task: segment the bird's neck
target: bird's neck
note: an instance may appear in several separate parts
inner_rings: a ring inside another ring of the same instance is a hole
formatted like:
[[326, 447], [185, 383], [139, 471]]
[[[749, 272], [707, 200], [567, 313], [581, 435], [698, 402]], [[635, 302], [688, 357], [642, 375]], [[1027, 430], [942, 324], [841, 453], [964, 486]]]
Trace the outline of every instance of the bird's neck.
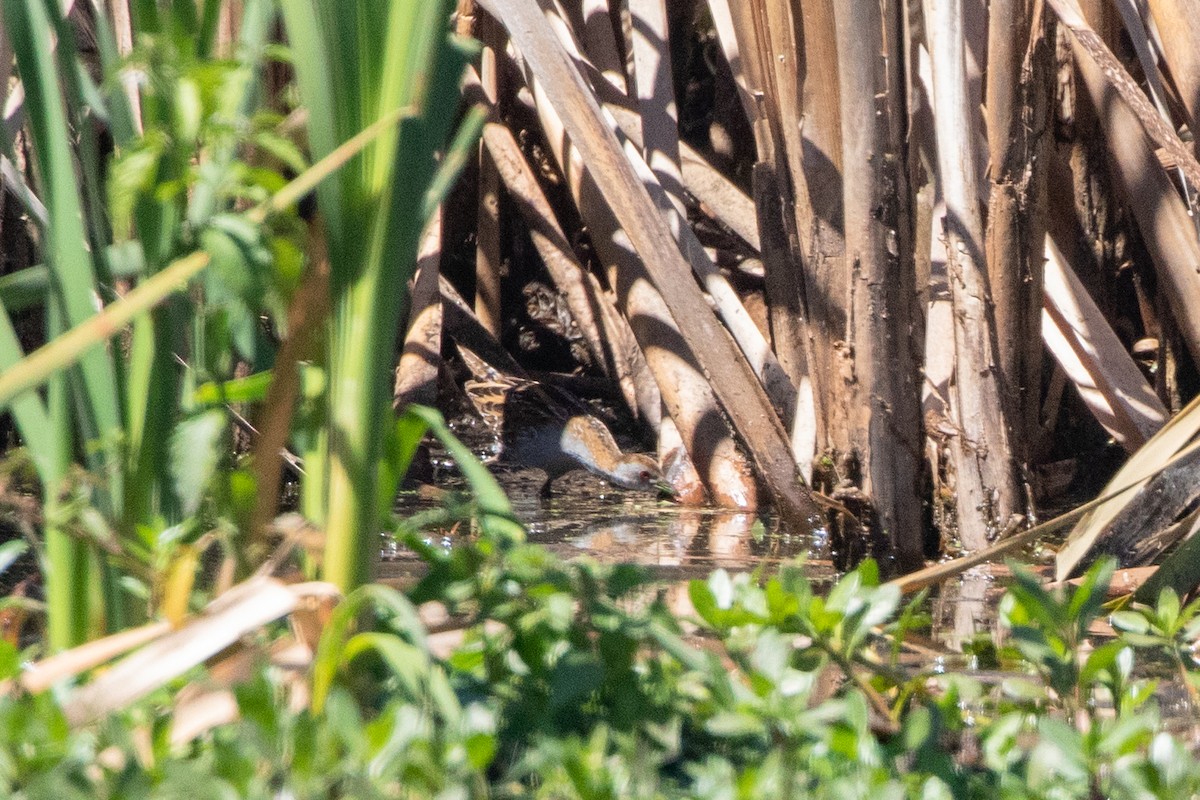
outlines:
[[600, 475], [611, 476], [625, 457], [608, 430], [601, 422], [593, 417], [580, 415], [571, 417], [564, 426], [560, 442], [563, 452], [574, 457], [585, 468]]

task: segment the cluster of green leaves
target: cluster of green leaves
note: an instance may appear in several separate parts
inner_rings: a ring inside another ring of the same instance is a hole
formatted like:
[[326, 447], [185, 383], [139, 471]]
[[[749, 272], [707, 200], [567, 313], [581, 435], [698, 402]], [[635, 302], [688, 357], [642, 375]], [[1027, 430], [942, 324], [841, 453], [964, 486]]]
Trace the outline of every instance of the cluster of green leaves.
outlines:
[[[429, 572], [406, 596], [378, 585], [361, 588], [337, 610], [318, 649], [307, 709], [291, 710], [282, 684], [268, 668], [236, 692], [243, 718], [181, 748], [169, 745], [168, 694], [96, 727], [70, 732], [52, 696], [0, 698], [0, 792], [30, 798], [52, 791], [63, 797], [567, 797], [1180, 798], [1200, 796], [1200, 770], [1183, 740], [1162, 730], [1152, 683], [1135, 677], [1134, 656], [1143, 650], [1174, 653], [1189, 676], [1196, 612], [1165, 592], [1156, 607], [1124, 610], [1113, 619], [1125, 633], [1088, 651], [1087, 630], [1098, 617], [1111, 565], [1097, 566], [1079, 588], [1053, 594], [1020, 571], [1002, 606], [1009, 644], [989, 656], [1008, 677], [998, 685], [966, 672], [915, 672], [899, 663], [895, 644], [920, 617], [866, 563], [824, 594], [815, 592], [798, 564], [771, 576], [715, 574], [689, 586], [697, 629], [686, 632], [663, 593], [639, 567], [561, 561], [536, 545], [485, 533], [448, 549], [427, 545], [415, 531], [406, 541], [428, 561]], [[415, 608], [433, 600], [466, 619], [466, 634], [447, 659], [436, 658]], [[18, 658], [10, 650], [0, 672], [14, 674]]]
[[[279, 118], [264, 111], [259, 77], [275, 12], [271, 0], [252, 0], [239, 6], [239, 39], [219, 54], [216, 33], [221, 3], [133, 3], [134, 53], [122, 59], [104, 14], [94, 16], [99, 63], [86, 70], [73, 25], [58, 5], [37, 0], [3, 0], [26, 97], [34, 192], [48, 208], [37, 220], [43, 263], [8, 277], [0, 289], [0, 366], [33, 372], [10, 317], [35, 305], [44, 308], [45, 340], [69, 352], [64, 369], [30, 379], [29, 387], [46, 382], [45, 402], [36, 390], [5, 396], [42, 488], [45, 524], [40, 552], [47, 589], [50, 644], [59, 649], [140, 619], [154, 606], [158, 577], [207, 531], [232, 541], [238, 533], [239, 511], [253, 502], [248, 473], [232, 471], [231, 418], [223, 397], [203, 403], [194, 389], [230, 379], [239, 360], [257, 370], [270, 368], [275, 350], [260, 321], [265, 313], [282, 322], [282, 310], [302, 271], [301, 228], [294, 214], [276, 214], [268, 225], [234, 211], [261, 201], [284, 185], [284, 170], [301, 171], [307, 166], [299, 149], [278, 131]], [[109, 305], [118, 298], [118, 281], [138, 286], [198, 250], [211, 265], [200, 284], [135, 319], [122, 347], [105, 348], [112, 326], [89, 325], [98, 311], [96, 298]], [[89, 335], [67, 343], [67, 329]]]
[[[58, 4], [44, 0], [1, 0], [25, 92], [32, 160], [30, 197], [41, 198], [39, 265], [0, 280], [0, 413], [11, 411], [42, 493], [44, 524], [37, 549], [46, 586], [49, 646], [59, 650], [152, 616], [161, 606], [166, 581], [195, 569], [201, 551], [217, 542], [247, 572], [273, 511], [274, 477], [263, 486], [234, 459], [232, 403], [263, 401], [299, 283], [310, 289], [325, 279], [315, 254], [328, 252], [332, 321], [312, 310], [317, 341], [292, 357], [308, 358], [291, 443], [305, 461], [301, 512], [328, 532], [323, 575], [346, 590], [366, 581], [400, 472], [385, 464], [395, 349], [420, 230], [472, 150], [485, 115], [469, 112], [454, 138], [459, 78], [472, 49], [448, 34], [449, 0], [376, 3], [254, 0], [131, 4], [134, 52], [122, 59], [104, 13], [94, 15], [100, 63], [89, 73], [75, 45], [75, 28]], [[297, 78], [288, 95], [303, 102], [312, 167], [259, 77], [271, 57], [289, 58]], [[36, 306], [44, 310], [46, 346], [31, 355], [16, 334], [11, 315]], [[297, 200], [315, 188], [323, 222], [309, 231], [294, 211]], [[237, 41], [218, 43], [218, 23], [224, 11], [237, 18]], [[279, 20], [302, 59], [270, 42]], [[291, 414], [285, 391], [272, 413]], [[121, 347], [107, 345], [130, 322]], [[239, 365], [250, 367], [250, 378], [233, 379]], [[134, 287], [118, 300], [118, 283]]]

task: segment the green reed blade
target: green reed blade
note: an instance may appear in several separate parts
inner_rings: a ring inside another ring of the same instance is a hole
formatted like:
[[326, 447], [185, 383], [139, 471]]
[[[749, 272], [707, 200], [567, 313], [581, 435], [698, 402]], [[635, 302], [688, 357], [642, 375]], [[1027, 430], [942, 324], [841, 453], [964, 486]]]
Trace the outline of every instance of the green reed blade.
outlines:
[[448, 1], [401, 0], [388, 4], [324, 3], [313, 0], [283, 0], [284, 17], [292, 47], [304, 56], [296, 65], [301, 99], [309, 110], [309, 140], [314, 156], [321, 156], [352, 131], [391, 108], [412, 107], [424, 112], [379, 140], [318, 194], [328, 245], [331, 273], [332, 317], [329, 348], [328, 440], [322, 453], [306, 452], [306, 462], [328, 478], [305, 485], [305, 511], [324, 521], [328, 535], [324, 576], [345, 589], [369, 580], [372, 559], [377, 547], [381, 443], [397, 329], [406, 303], [405, 280], [411, 272], [421, 225], [422, 200], [435, 171], [434, 152], [445, 144], [464, 58], [448, 46]]
[[455, 185], [463, 169], [472, 157], [476, 155], [478, 142], [489, 113], [483, 106], [478, 105], [471, 108], [460, 124], [452, 142], [447, 149], [425, 194], [422, 209], [422, 220], [427, 221]]
[[[53, 294], [62, 311], [65, 326], [78, 326], [96, 313], [95, 265], [87, 244], [89, 240], [84, 224], [85, 210], [80, 196], [70, 138], [64, 96], [58, 81], [59, 68], [49, 34], [53, 28], [44, 4], [35, 0], [5, 0], [6, 17], [27, 99], [26, 106], [35, 160], [41, 180], [41, 194], [48, 212], [45, 254], [52, 276]], [[86, 401], [80, 411], [86, 419], [85, 429], [108, 437], [120, 429], [116, 372], [110, 354], [96, 349], [80, 360]], [[120, 475], [112, 458], [107, 471], [113, 497], [120, 496]], [[67, 57], [67, 42], [59, 41], [63, 59]]]
[[[28, 447], [28, 451], [41, 480], [46, 484], [56, 478], [52, 463], [49, 459], [49, 448], [55, 434], [52, 422], [40, 397], [33, 393], [25, 393], [11, 404], [10, 410], [22, 438]], [[6, 308], [0, 308], [0, 373], [4, 372], [19, 361], [24, 354]]]
[[[207, 253], [196, 252], [176, 260], [154, 275], [143, 280], [132, 290], [91, 319], [67, 332], [4, 371], [0, 376], [0, 410], [6, 407], [21, 393], [40, 386], [55, 372], [79, 362], [85, 353], [114, 336], [135, 318], [175, 292], [180, 290], [208, 264]], [[408, 109], [396, 109], [341, 145], [282, 188], [268, 200], [245, 214], [252, 222], [261, 223], [270, 215], [292, 206], [324, 179], [334, 174], [389, 127], [410, 115]], [[117, 247], [132, 268], [136, 263], [140, 249], [123, 245]]]
[[[5, 0], [5, 18], [26, 96], [25, 106], [41, 196], [48, 213], [44, 233], [44, 254], [51, 273], [50, 298], [46, 316], [49, 335], [86, 322], [96, 316], [97, 274], [103, 274], [101, 244], [95, 239], [103, 224], [94, 214], [101, 213], [95, 192], [79, 184], [61, 76], [78, 115], [83, 94], [71, 31], [63, 25], [55, 3], [55, 19], [48, 16], [49, 5], [38, 0]], [[54, 517], [61, 485], [77, 452], [85, 456], [94, 471], [105, 478], [96, 502], [112, 510], [123, 493], [123, 476], [115, 448], [120, 433], [120, 400], [116, 367], [109, 352], [94, 348], [79, 359], [79, 372], [53, 380], [48, 393], [49, 442], [34, 444], [47, 447], [42, 473], [47, 519], [45, 534], [49, 641], [56, 650], [81, 643], [91, 623], [88, 548], [59, 528]], [[78, 139], [81, 170], [94, 176], [98, 167], [96, 154], [87, 130]], [[3, 378], [21, 371], [24, 360], [4, 372]], [[76, 442], [76, 426], [88, 445]], [[85, 193], [94, 201], [90, 209], [83, 201]]]

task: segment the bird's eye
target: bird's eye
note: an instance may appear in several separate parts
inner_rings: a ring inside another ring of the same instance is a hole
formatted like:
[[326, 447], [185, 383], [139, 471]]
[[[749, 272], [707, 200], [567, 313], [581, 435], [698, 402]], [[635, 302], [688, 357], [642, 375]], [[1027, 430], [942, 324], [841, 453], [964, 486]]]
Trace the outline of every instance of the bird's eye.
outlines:
[[639, 476], [640, 480], [644, 483], [649, 483], [651, 479], [651, 475], [649, 471], [643, 470]]

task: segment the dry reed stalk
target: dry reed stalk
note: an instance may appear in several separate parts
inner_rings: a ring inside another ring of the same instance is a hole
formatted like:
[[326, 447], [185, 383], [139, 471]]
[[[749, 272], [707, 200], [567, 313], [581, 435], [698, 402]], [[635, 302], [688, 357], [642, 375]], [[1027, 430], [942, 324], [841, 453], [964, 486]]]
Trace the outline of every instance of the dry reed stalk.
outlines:
[[524, 369], [490, 332], [486, 330], [475, 316], [472, 305], [465, 300], [445, 275], [439, 275], [438, 286], [442, 301], [443, 330], [451, 332], [455, 341], [465, 345], [485, 361], [502, 372], [521, 378], [530, 378]]
[[995, 352], [996, 333], [992, 321], [975, 158], [975, 112], [968, 99], [962, 0], [925, 0], [925, 27], [933, 64], [933, 85], [939, 173], [946, 206], [945, 229], [948, 274], [954, 311], [955, 375], [950, 389], [951, 421], [957, 432], [948, 439], [955, 471], [957, 522], [963, 544], [969, 551], [984, 548], [1004, 523], [1022, 507], [1005, 418]]
[[1124, 187], [1126, 197], [1132, 200], [1128, 205], [1138, 223], [1144, 241], [1155, 263], [1161, 287], [1166, 295], [1180, 332], [1193, 358], [1200, 359], [1200, 315], [1194, 313], [1195, 298], [1200, 296], [1200, 275], [1196, 274], [1195, 265], [1200, 264], [1200, 246], [1195, 227], [1183, 201], [1160, 165], [1138, 115], [1118, 96], [1118, 91], [1094, 59], [1093, 50], [1083, 48], [1074, 42], [1079, 73], [1093, 106], [1098, 112], [1111, 158], [1113, 172]]
[[659, 430], [658, 450], [657, 454], [664, 478], [676, 493], [675, 501], [684, 506], [697, 506], [706, 504], [708, 497], [704, 482], [689, 455], [678, 428], [674, 421], [669, 415], [664, 415]]
[[627, 93], [627, 83], [625, 69], [618, 50], [611, 12], [607, 0], [582, 0], [581, 11], [583, 18], [583, 26], [579, 34], [589, 60], [597, 67], [607, 81], [616, 87], [621, 94]]
[[238, 585], [212, 602], [200, 613], [188, 619], [184, 625], [151, 641], [116, 663], [89, 683], [74, 690], [64, 701], [64, 714], [69, 724], [79, 726], [103, 717], [126, 706], [214, 656], [246, 635], [291, 613], [300, 603], [307, 592], [322, 591], [314, 587], [323, 587], [326, 594], [337, 591], [327, 584], [293, 584], [289, 586], [274, 578], [257, 576]]
[[1087, 60], [1095, 66], [1127, 105], [1149, 139], [1158, 147], [1162, 147], [1195, 190], [1200, 190], [1200, 164], [1173, 129], [1152, 106], [1136, 82], [1129, 74], [1102, 39], [1088, 23], [1075, 0], [1046, 0], [1070, 32], [1074, 51], [1081, 59], [1085, 53]]
[[[1144, 3], [1139, 4], [1139, 0], [1113, 0], [1113, 5], [1119, 13], [1129, 40], [1141, 69], [1146, 91], [1160, 115], [1170, 123], [1171, 113], [1167, 105], [1172, 102], [1177, 106], [1183, 101], [1168, 89], [1159, 68], [1159, 59], [1153, 50], [1164, 51], [1161, 41], [1156, 38], [1153, 46], [1148, 28], [1148, 11]], [[1147, 15], [1145, 22], [1143, 19], [1143, 12]]]
[[[711, 387], [754, 459], [756, 471], [770, 490], [781, 517], [798, 530], [808, 527], [819, 509], [800, 481], [787, 438], [750, 366], [715, 319], [693, 280], [683, 278], [690, 270], [673, 242], [670, 230], [626, 158], [592, 94], [555, 37], [545, 17], [535, 8], [509, 4], [501, 8], [491, 0], [486, 5], [500, 13], [536, 82], [530, 80], [539, 104], [552, 102], [594, 180], [603, 186], [607, 203], [643, 260], [645, 276], [620, 275], [625, 286], [649, 278], [667, 303], [682, 339], [675, 342], [663, 338], [669, 330], [634, 313], [631, 320], [669, 407], [678, 388], [675, 374], [691, 357], [709, 380], [701, 382]], [[681, 413], [695, 408], [687, 400], [671, 410], [696, 464], [714, 492], [727, 492], [726, 479], [745, 487], [746, 479], [731, 457], [715, 460], [707, 443], [727, 441], [715, 419]], [[736, 448], [729, 447], [729, 456], [736, 459]], [[734, 466], [728, 477], [719, 473]], [[628, 297], [627, 288], [618, 290]]]
[[[771, 224], [778, 212], [770, 207], [777, 201], [786, 219], [771, 235], [789, 241], [787, 263], [791, 273], [776, 268], [774, 275], [797, 276], [801, 315], [791, 320], [790, 328], [799, 326], [807, 378], [813, 387], [816, 449], [823, 454], [840, 458], [854, 451], [851, 405], [842, 390], [845, 375], [855, 373], [854, 354], [846, 347], [850, 293], [843, 218], [841, 97], [834, 6], [829, 2], [776, 3], [736, 4], [735, 25], [743, 52], [757, 52], [759, 76], [767, 83], [758, 90], [765, 99], [758, 114], [766, 119], [755, 131], [760, 140], [770, 142], [771, 153], [760, 150], [760, 164], [756, 171], [755, 196], [764, 225]], [[779, 301], [772, 304], [772, 330], [781, 353], [787, 347], [776, 321], [797, 315], [785, 312], [787, 296], [795, 290], [783, 283], [772, 283]], [[814, 480], [830, 490], [848, 475], [824, 468]], [[764, 264], [771, 275], [773, 260], [764, 256]], [[754, 66], [749, 55], [743, 59], [749, 73]]]
[[782, 419], [792, 419], [796, 406], [796, 389], [761, 330], [755, 325], [735, 289], [717, 267], [688, 224], [685, 215], [659, 184], [640, 155], [641, 133], [637, 115], [608, 103], [603, 108], [615, 118], [618, 138], [622, 142], [631, 164], [670, 226], [684, 256], [711, 299], [730, 333], [738, 344]]
[[437, 400], [437, 379], [441, 356], [443, 314], [439, 286], [442, 232], [442, 209], [440, 205], [433, 213], [422, 236], [418, 251], [416, 271], [411, 294], [410, 321], [396, 373], [393, 406], [398, 409], [412, 403], [435, 405]]
[[474, 36], [475, 25], [477, 20], [475, 0], [457, 0], [455, 14], [455, 32], [457, 35], [469, 38]]
[[1200, 397], [1197, 397], [1165, 423], [1157, 433], [1132, 455], [1108, 483], [1101, 498], [1092, 501], [1075, 511], [1087, 513], [1075, 515], [1081, 517], [1056, 555], [1056, 579], [1062, 580], [1074, 573], [1099, 540], [1107, 534], [1111, 524], [1138, 495], [1151, 479], [1196, 451], [1200, 444], [1195, 438], [1200, 430]]
[[891, 122], [899, 112], [897, 94], [889, 92], [883, 69], [889, 53], [885, 30], [897, 20], [884, 20], [881, 4], [850, 2], [834, 2], [842, 131], [843, 193], [847, 279], [847, 350], [853, 369], [840, 387], [847, 405], [850, 449], [860, 468], [866, 504], [853, 497], [836, 498], [866, 512], [870, 530], [888, 542], [900, 570], [918, 569], [924, 562], [920, 491], [920, 433], [919, 390], [911, 351], [909, 313], [913, 303], [912, 275], [900, 256], [900, 208], [906, 205], [899, 176], [900, 146]]
[[[476, 226], [475, 300], [474, 305], [476, 316], [486, 329], [495, 336], [500, 337], [502, 321], [501, 272], [501, 241], [502, 237], [500, 202], [501, 180], [489, 149], [480, 141], [478, 157], [479, 162]], [[497, 65], [497, 48], [503, 49], [503, 31], [490, 17], [480, 16], [476, 23], [477, 35], [485, 44], [482, 52], [478, 80], [489, 107], [497, 106], [500, 91], [500, 77]]]
[[301, 387], [300, 363], [313, 357], [329, 315], [329, 290], [330, 269], [325, 232], [318, 221], [308, 226], [308, 267], [289, 305], [287, 335], [281, 344], [274, 363], [271, 382], [264, 402], [257, 416], [258, 437], [254, 444], [252, 465], [258, 489], [249, 524], [249, 539], [251, 546], [260, 552], [249, 554], [248, 563], [255, 563], [266, 554], [268, 526], [277, 516], [283, 464], [282, 453], [287, 443], [294, 411]]
[[[107, 0], [106, 4], [110, 22], [116, 41], [118, 53], [123, 57], [128, 57], [132, 52], [133, 47], [132, 34], [132, 22], [129, 0]], [[126, 69], [120, 76], [121, 86], [126, 95], [136, 132], [140, 135], [142, 131], [142, 117], [137, 73]], [[9, 59], [4, 59], [6, 64]]]
[[[755, 203], [736, 186], [713, 168], [684, 142], [681, 147], [684, 185], [711, 215], [725, 225], [761, 255], [762, 249]], [[799, 382], [795, 387], [795, 409], [790, 421], [792, 450], [803, 478], [811, 485], [813, 460], [815, 456], [817, 430], [814, 391], [807, 360], [806, 348], [801, 346], [798, 352], [801, 361], [789, 369], [780, 358], [781, 367], [788, 376], [796, 376]], [[773, 248], [774, 252], [787, 253], [788, 243], [780, 241]], [[782, 211], [776, 203], [776, 216], [780, 218]], [[779, 231], [779, 226], [772, 226], [772, 230]], [[789, 421], [784, 410], [784, 422]]]
[[[639, 413], [657, 429], [663, 420], [661, 405], [674, 418], [686, 449], [717, 504], [737, 506], [756, 503], [749, 463], [737, 448], [730, 431], [725, 427], [714, 391], [684, 344], [683, 336], [661, 293], [647, 275], [636, 249], [618, 220], [579, 151], [570, 146], [561, 120], [537, 82], [530, 76], [537, 112], [555, 158], [567, 179], [568, 186], [590, 233], [590, 237], [600, 259], [608, 267], [610, 284], [616, 291], [618, 301], [635, 334], [660, 393], [655, 399], [639, 397]], [[678, 253], [673, 242], [669, 246]]]
[[[790, 11], [776, 3], [764, 9], [752, 4], [730, 4], [725, 0], [708, 1], [716, 23], [719, 40], [734, 77], [742, 104], [754, 131], [757, 156], [753, 178], [760, 254], [764, 269], [771, 340], [782, 369], [796, 392], [794, 410], [784, 409], [784, 420], [789, 420], [792, 451], [805, 481], [811, 481], [818, 434], [815, 394], [810, 368], [811, 356], [807, 339], [801, 253], [793, 209], [795, 188], [789, 170], [785, 142], [790, 136], [778, 110], [784, 104], [795, 119], [797, 94], [793, 72], [797, 52]], [[781, 50], [772, 57], [768, 17], [775, 21]], [[778, 81], [783, 79], [787, 99], [781, 100]], [[774, 66], [776, 60], [783, 62], [778, 75]]]
[[[936, 147], [932, 109], [929, 103], [927, 87], [917, 74], [920, 56], [915, 55], [910, 58], [910, 73], [906, 80], [909, 101], [908, 122], [908, 178], [912, 199], [911, 215], [913, 235], [912, 250], [918, 310], [914, 320], [924, 325], [928, 309], [933, 300], [932, 291], [934, 281], [932, 252], [935, 240], [935, 226], [940, 230], [940, 222], [936, 220], [934, 209], [937, 202], [936, 179]], [[910, 42], [917, 32], [912, 30], [908, 35]], [[922, 331], [921, 340], [927, 340], [926, 335]]]
[[[784, 53], [784, 58], [771, 60], [779, 93], [778, 110], [785, 151], [781, 164], [783, 184], [792, 187], [783, 210], [791, 209], [791, 226], [798, 244], [791, 257], [791, 270], [798, 270], [803, 293], [805, 354], [815, 402], [815, 442], [818, 453], [831, 454], [850, 452], [849, 421], [841, 388], [843, 376], [854, 367], [845, 348], [849, 276], [845, 256], [842, 166], [842, 129], [839, 68], [834, 4], [820, 0], [807, 0], [794, 4], [790, 22], [778, 3], [767, 8], [769, 56]], [[835, 481], [829, 480], [826, 487], [832, 489]]]
[[244, 2], [240, 0], [232, 0], [229, 2], [221, 4], [218, 15], [215, 52], [222, 58], [232, 58], [235, 54], [235, 48], [239, 33], [241, 20], [244, 12]]
[[[759, 210], [760, 241], [766, 245], [761, 253], [765, 270], [767, 302], [774, 348], [793, 385], [799, 385], [806, 379], [808, 362], [804, 340], [802, 275], [797, 268], [801, 261], [793, 219], [788, 212], [794, 188], [787, 178], [789, 132], [783, 119], [797, 119], [795, 76], [796, 47], [789, 10], [777, 0], [764, 4], [729, 3], [725, 0], [710, 0], [714, 16], [729, 20], [729, 29], [718, 28], [719, 38], [738, 85], [744, 108], [754, 130], [758, 161], [755, 167], [755, 203]], [[782, 40], [780, 48], [775, 51], [768, 18], [776, 23], [776, 39]], [[783, 62], [785, 68], [776, 72], [773, 55]]]
[[1166, 62], [1189, 117], [1188, 124], [1194, 139], [1193, 143], [1196, 153], [1200, 156], [1200, 16], [1194, 3], [1186, 0], [1149, 0], [1149, 11], [1156, 24], [1162, 43]]
[[988, 56], [985, 118], [989, 157], [988, 209], [985, 245], [987, 272], [994, 306], [998, 362], [1014, 456], [1022, 466], [1027, 465], [1039, 422], [1042, 344], [1040, 339], [1042, 296], [1042, 259], [1045, 235], [1044, 209], [1045, 151], [1052, 75], [1041, 4], [1033, 0], [995, 0], [989, 5]]
[[628, 0], [633, 21], [632, 42], [633, 69], [632, 92], [640, 118], [642, 137], [641, 149], [645, 162], [662, 188], [680, 214], [685, 213], [678, 133], [678, 118], [672, 78], [670, 51], [668, 41], [667, 12], [664, 0]]
[[1052, 239], [1048, 235], [1045, 240], [1045, 308], [1043, 314], [1042, 335], [1048, 348], [1058, 361], [1097, 420], [1130, 452], [1136, 450], [1165, 423], [1169, 415], [1116, 334], [1096, 306]]
[[[752, 123], [759, 116], [758, 101], [755, 94], [756, 89], [751, 86], [747, 74], [747, 67], [743, 61], [741, 46], [735, 33], [735, 23], [731, 7], [728, 0], [708, 0], [707, 4], [713, 20], [713, 27], [723, 54], [731, 70], [739, 101], [748, 120]], [[752, 58], [755, 50], [750, 50]]]
[[617, 380], [627, 405], [634, 416], [638, 416], [638, 388], [634, 382], [634, 375], [640, 372], [630, 361], [635, 354], [640, 359], [640, 351], [622, 346], [632, 341], [632, 333], [595, 280], [576, 259], [566, 236], [559, 226], [550, 203], [543, 193], [511, 132], [502, 125], [490, 121], [484, 128], [484, 142], [515, 205], [525, 222], [534, 245], [556, 285], [563, 293], [570, 311], [581, 332], [596, 363]]
[[[760, 252], [761, 248], [754, 201], [707, 162], [706, 158], [682, 142], [681, 151], [683, 180], [685, 188], [701, 205], [701, 210], [712, 218], [718, 221], [744, 241], [753, 251]], [[606, 104], [606, 108], [612, 112], [613, 108]], [[620, 123], [620, 117], [614, 113]]]
[[778, 243], [770, 248], [777, 254], [763, 260], [767, 306], [773, 344], [780, 355], [780, 362], [798, 393], [794, 412], [789, 418], [792, 447], [804, 478], [811, 483], [819, 435], [813, 379], [813, 355], [808, 335], [804, 268], [806, 261], [802, 247], [799, 224], [810, 221], [812, 203], [804, 174], [805, 148], [802, 135], [804, 106], [801, 95], [804, 63], [794, 6], [789, 0], [772, 0], [764, 4], [748, 4], [756, 13], [754, 20], [765, 79], [773, 100], [768, 106], [774, 149], [770, 174], [755, 182], [754, 193], [768, 215], [763, 222]]
[[[792, 419], [796, 406], [796, 389], [784, 371], [762, 332], [753, 322], [736, 291], [716, 266], [687, 223], [681, 196], [668, 194], [642, 156], [642, 149], [653, 150], [644, 140], [640, 116], [620, 108], [621, 123], [610, 123], [631, 165], [669, 225], [682, 253], [707, 292], [730, 333], [738, 344], [782, 419]], [[549, 19], [560, 43], [582, 72], [588, 73], [590, 65], [582, 58], [571, 32], [559, 15]], [[679, 153], [678, 138], [666, 129], [658, 132], [661, 151]], [[666, 166], [670, 159], [659, 161], [667, 172], [674, 173], [674, 168]], [[678, 185], [680, 179], [669, 176], [670, 183]], [[655, 103], [639, 99], [640, 104]], [[605, 104], [606, 111], [614, 104]]]

